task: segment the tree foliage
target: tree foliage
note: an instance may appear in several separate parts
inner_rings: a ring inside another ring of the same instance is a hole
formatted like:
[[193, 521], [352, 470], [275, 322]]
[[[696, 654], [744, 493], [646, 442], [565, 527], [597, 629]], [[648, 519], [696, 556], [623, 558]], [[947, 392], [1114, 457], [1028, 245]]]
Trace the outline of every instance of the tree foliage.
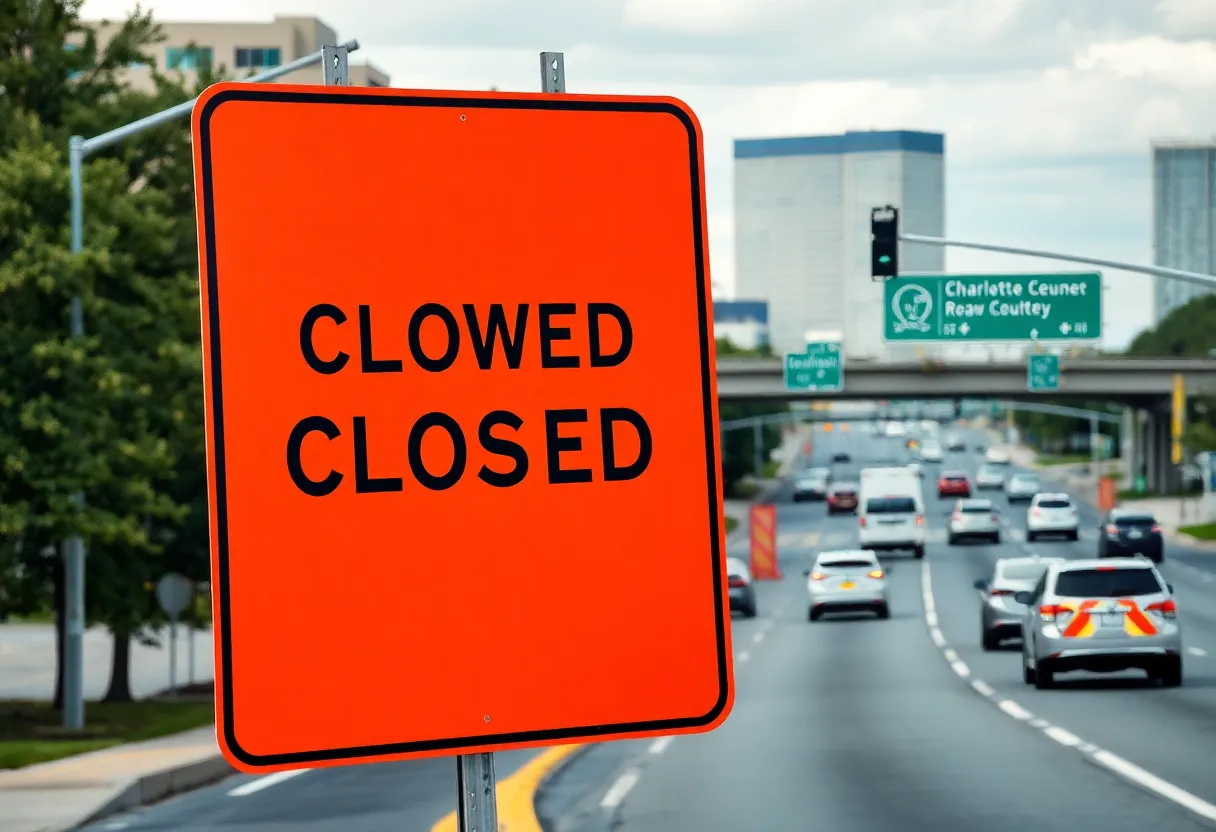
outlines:
[[[78, 255], [70, 251], [67, 145], [70, 135], [93, 136], [184, 101], [194, 93], [177, 80], [154, 75], [155, 91], [143, 92], [123, 86], [121, 71], [136, 62], [151, 63], [145, 52], [162, 38], [150, 16], [137, 9], [104, 45], [79, 20], [80, 0], [0, 0], [0, 363], [0, 585], [0, 617], [55, 608], [61, 568], [54, 549], [67, 535], [82, 534], [88, 550], [86, 616], [111, 628], [119, 644], [111, 695], [126, 697], [125, 640], [162, 620], [147, 586], [171, 569], [202, 580], [207, 574], [196, 256], [188, 124], [185, 119], [138, 135], [95, 154], [83, 168], [84, 248]], [[71, 297], [81, 298], [85, 337], [69, 337]], [[77, 490], [87, 497], [82, 508], [71, 499]]]
[[[764, 472], [754, 472], [755, 446], [755, 432], [751, 429], [737, 429], [724, 433], [722, 441], [723, 477], [724, 489], [729, 493], [745, 475], [752, 474], [759, 476]], [[722, 403], [719, 407], [719, 419], [724, 423], [735, 419], [786, 412], [790, 408], [784, 403]], [[738, 347], [726, 339], [717, 339], [716, 348], [718, 357], [771, 357], [773, 353], [767, 344], [758, 349], [746, 349]], [[761, 430], [761, 460], [768, 460], [770, 455], [781, 443], [781, 426], [769, 425]]]

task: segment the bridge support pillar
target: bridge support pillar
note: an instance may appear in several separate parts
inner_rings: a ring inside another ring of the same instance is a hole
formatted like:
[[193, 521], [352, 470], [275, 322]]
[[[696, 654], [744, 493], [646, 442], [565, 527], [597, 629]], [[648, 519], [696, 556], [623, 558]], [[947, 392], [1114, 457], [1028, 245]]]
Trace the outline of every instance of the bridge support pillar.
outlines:
[[1142, 450], [1143, 445], [1140, 433], [1140, 411], [1132, 407], [1123, 408], [1119, 453], [1122, 460], [1124, 488], [1131, 488], [1135, 478], [1140, 471], [1143, 457]]
[[1153, 409], [1146, 412], [1145, 428], [1146, 472], [1147, 487], [1149, 491], [1158, 492], [1168, 491], [1173, 487], [1172, 476], [1174, 469], [1170, 456], [1171, 447], [1170, 428], [1170, 418], [1168, 412], [1158, 409]]

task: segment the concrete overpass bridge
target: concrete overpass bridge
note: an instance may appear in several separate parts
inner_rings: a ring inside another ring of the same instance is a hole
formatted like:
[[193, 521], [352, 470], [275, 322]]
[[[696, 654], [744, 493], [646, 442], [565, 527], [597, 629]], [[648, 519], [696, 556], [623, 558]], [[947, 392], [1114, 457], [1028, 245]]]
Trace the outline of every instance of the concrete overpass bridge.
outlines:
[[1177, 484], [1181, 474], [1171, 462], [1171, 421], [1174, 375], [1182, 374], [1187, 395], [1216, 394], [1216, 359], [1210, 358], [1060, 358], [1060, 387], [1053, 391], [1027, 391], [1027, 362], [953, 363], [932, 360], [894, 363], [846, 361], [843, 391], [835, 394], [785, 390], [783, 359], [724, 358], [717, 362], [719, 400], [724, 401], [795, 401], [799, 400], [972, 398], [1040, 402], [1064, 399], [1084, 399], [1124, 404], [1125, 460], [1129, 474], [1144, 472], [1152, 489], [1165, 489]]
[[721, 401], [761, 401], [770, 400], [980, 398], [1028, 401], [1089, 398], [1150, 410], [1172, 397], [1173, 375], [1182, 373], [1188, 394], [1216, 393], [1216, 358], [1131, 358], [1120, 357], [1103, 359], [1060, 359], [1061, 382], [1058, 391], [1027, 391], [1027, 362], [978, 363], [846, 361], [843, 391], [835, 394], [785, 390], [782, 359], [723, 358], [718, 361], [718, 393]]

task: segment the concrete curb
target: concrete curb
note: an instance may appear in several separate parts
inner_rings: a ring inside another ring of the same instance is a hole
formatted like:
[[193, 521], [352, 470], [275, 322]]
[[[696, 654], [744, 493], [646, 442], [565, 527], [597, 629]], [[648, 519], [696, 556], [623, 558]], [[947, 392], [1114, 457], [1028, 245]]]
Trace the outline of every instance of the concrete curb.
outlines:
[[205, 758], [139, 777], [117, 787], [101, 806], [73, 820], [47, 827], [41, 832], [69, 832], [118, 813], [159, 802], [165, 799], [218, 781], [236, 772], [220, 754]]

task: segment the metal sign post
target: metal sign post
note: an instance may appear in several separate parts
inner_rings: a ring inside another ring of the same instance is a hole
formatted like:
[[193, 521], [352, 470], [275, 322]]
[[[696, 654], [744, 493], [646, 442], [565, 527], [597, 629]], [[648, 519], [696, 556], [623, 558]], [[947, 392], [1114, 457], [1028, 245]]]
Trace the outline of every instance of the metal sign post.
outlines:
[[[85, 591], [85, 547], [81, 535], [74, 535], [66, 541], [63, 549], [65, 597], [63, 684], [64, 688], [64, 728], [80, 731], [84, 727], [83, 650]], [[88, 139], [80, 135], [70, 136], [69, 143], [70, 212], [70, 250], [75, 255], [83, 250], [83, 164], [86, 156], [149, 129], [190, 114], [198, 97]], [[247, 82], [266, 82], [322, 61], [328, 48], [341, 50], [342, 77], [346, 79], [346, 54], [359, 48], [357, 39], [337, 47], [329, 47], [250, 77]], [[82, 298], [73, 296], [70, 307], [70, 336], [74, 339], [84, 335]], [[72, 495], [74, 501], [82, 510], [85, 503], [84, 493], [78, 492]]]
[[[496, 798], [496, 780], [493, 752], [473, 754], [462, 754], [457, 756], [457, 784], [458, 790], [457, 821], [459, 832], [499, 832]], [[542, 93], [565, 93], [564, 54], [559, 52], [541, 52], [540, 57]], [[488, 713], [484, 718], [487, 723], [491, 717]]]
[[169, 696], [176, 696], [177, 688], [176, 657], [177, 625], [180, 615], [189, 605], [193, 597], [194, 591], [193, 583], [187, 578], [177, 573], [168, 573], [161, 578], [156, 587], [156, 594], [159, 604], [170, 620], [169, 683]]

